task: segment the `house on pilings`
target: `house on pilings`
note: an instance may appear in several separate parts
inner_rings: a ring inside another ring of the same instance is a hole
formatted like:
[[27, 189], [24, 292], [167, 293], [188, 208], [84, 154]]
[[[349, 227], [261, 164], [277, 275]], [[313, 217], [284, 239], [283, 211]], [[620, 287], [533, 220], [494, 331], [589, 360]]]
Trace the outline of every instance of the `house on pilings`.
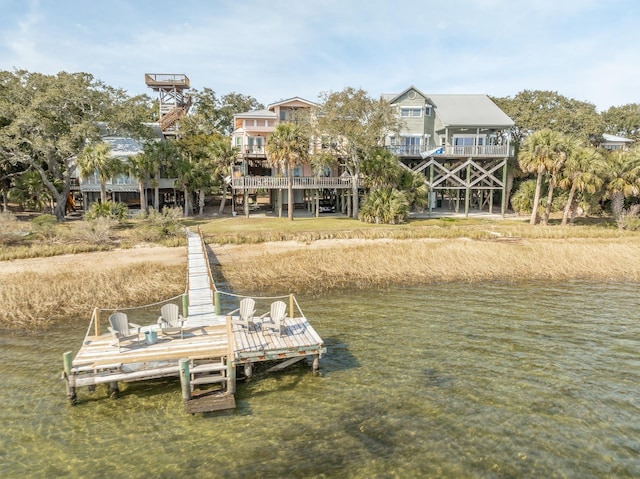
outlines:
[[453, 209], [457, 212], [463, 204], [465, 215], [471, 208], [493, 212], [495, 203], [499, 204], [502, 215], [506, 212], [506, 192], [507, 160], [513, 154], [506, 131], [515, 124], [486, 94], [424, 94], [412, 85], [400, 94], [388, 94], [382, 95], [395, 109], [403, 125], [400, 135], [388, 136], [384, 142], [387, 149], [398, 156], [401, 165], [409, 170], [423, 173], [430, 193], [429, 212], [436, 208]]

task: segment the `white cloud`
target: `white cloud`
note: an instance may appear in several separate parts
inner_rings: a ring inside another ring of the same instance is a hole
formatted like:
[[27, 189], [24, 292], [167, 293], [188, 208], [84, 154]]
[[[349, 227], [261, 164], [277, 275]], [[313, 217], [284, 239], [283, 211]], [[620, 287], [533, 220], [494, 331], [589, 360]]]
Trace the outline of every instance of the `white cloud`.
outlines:
[[[551, 89], [570, 97], [595, 103], [601, 110], [613, 104], [638, 102], [637, 70], [634, 64], [640, 41], [634, 19], [639, 9], [634, 1], [601, 2], [594, 0], [539, 0], [535, 2], [515, 2], [507, 0], [453, 0], [448, 2], [396, 0], [392, 3], [381, 0], [340, 2], [336, 0], [220, 2], [130, 2], [115, 0], [109, 4], [29, 2], [0, 21], [5, 47], [0, 47], [0, 65], [50, 73], [62, 70], [88, 71], [109, 84], [128, 89], [132, 94], [147, 93], [143, 75], [147, 72], [188, 74], [195, 88], [210, 87], [220, 94], [235, 91], [251, 95], [266, 103], [297, 95], [314, 100], [321, 91], [339, 90], [347, 86], [362, 87], [372, 95], [401, 91], [411, 84], [430, 93], [463, 92], [507, 96], [525, 89]], [[603, 16], [611, 12], [628, 12], [614, 22], [602, 22]]]

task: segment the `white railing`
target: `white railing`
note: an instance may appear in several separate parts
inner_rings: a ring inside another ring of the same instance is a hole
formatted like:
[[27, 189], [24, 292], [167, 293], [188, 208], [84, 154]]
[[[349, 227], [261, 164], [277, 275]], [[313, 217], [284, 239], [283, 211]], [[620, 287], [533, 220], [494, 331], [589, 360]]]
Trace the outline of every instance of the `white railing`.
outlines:
[[[346, 189], [352, 187], [352, 178], [349, 176], [345, 177], [296, 177], [292, 178], [292, 189]], [[260, 177], [245, 176], [232, 178], [232, 187], [236, 189], [287, 189], [289, 179], [286, 177]]]
[[431, 153], [427, 156], [440, 157], [503, 157], [510, 156], [510, 147], [507, 145], [476, 145], [454, 146], [446, 146], [436, 149], [430, 149], [424, 146], [408, 145], [391, 145], [386, 147], [390, 152], [398, 156], [409, 156], [414, 157], [421, 156], [422, 153]]

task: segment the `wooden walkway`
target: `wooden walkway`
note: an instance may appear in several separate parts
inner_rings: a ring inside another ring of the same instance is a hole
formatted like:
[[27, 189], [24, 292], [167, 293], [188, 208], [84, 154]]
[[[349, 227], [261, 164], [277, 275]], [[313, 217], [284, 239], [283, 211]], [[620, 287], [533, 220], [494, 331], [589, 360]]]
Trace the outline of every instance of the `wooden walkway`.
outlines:
[[[111, 395], [118, 395], [118, 381], [139, 381], [163, 377], [182, 376], [185, 411], [194, 413], [235, 407], [236, 367], [243, 367], [245, 376], [251, 376], [253, 363], [265, 361], [277, 361], [270, 370], [279, 370], [308, 357], [312, 357], [314, 370], [318, 369], [318, 360], [326, 350], [322, 340], [303, 315], [287, 318], [281, 335], [274, 331], [263, 329], [258, 319], [254, 331], [234, 323], [236, 317], [220, 313], [220, 305], [216, 308], [215, 299], [226, 293], [217, 292], [213, 283], [207, 253], [199, 233], [188, 230], [188, 275], [186, 319], [181, 337], [180, 333], [163, 334], [153, 322], [143, 327], [137, 339], [123, 344], [119, 351], [113, 336], [101, 333], [99, 313], [94, 315], [94, 335], [87, 335], [79, 351], [73, 359], [71, 351], [64, 354], [64, 374], [69, 399], [75, 401], [77, 397], [76, 388], [108, 383]], [[158, 339], [152, 344], [146, 343], [144, 331], [155, 331]], [[294, 303], [294, 298], [290, 296], [290, 308]], [[185, 380], [188, 386], [185, 391]]]

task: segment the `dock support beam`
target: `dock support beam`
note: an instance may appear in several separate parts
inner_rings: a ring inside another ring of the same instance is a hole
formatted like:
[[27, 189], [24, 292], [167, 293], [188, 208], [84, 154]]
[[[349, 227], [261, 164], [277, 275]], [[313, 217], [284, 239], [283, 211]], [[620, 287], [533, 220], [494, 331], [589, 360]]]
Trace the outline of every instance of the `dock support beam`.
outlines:
[[185, 293], [182, 296], [182, 314], [184, 318], [188, 318], [189, 299], [188, 295], [189, 294]]
[[117, 381], [113, 381], [109, 383], [109, 397], [112, 399], [117, 399], [119, 394], [118, 382]]
[[221, 309], [220, 294], [218, 290], [214, 291], [214, 311], [216, 315], [220, 315], [221, 313]]
[[188, 358], [184, 358], [179, 360], [180, 377], [182, 390], [182, 394], [183, 400], [187, 401], [191, 399], [190, 371], [190, 367], [189, 366], [190, 362]]
[[72, 351], [68, 351], [63, 354], [63, 361], [64, 371], [67, 388], [67, 398], [71, 403], [75, 403], [77, 398], [75, 387], [71, 385], [71, 379], [72, 357]]
[[317, 355], [315, 355], [312, 364], [312, 371], [314, 375], [318, 375], [319, 373], [319, 354]]

